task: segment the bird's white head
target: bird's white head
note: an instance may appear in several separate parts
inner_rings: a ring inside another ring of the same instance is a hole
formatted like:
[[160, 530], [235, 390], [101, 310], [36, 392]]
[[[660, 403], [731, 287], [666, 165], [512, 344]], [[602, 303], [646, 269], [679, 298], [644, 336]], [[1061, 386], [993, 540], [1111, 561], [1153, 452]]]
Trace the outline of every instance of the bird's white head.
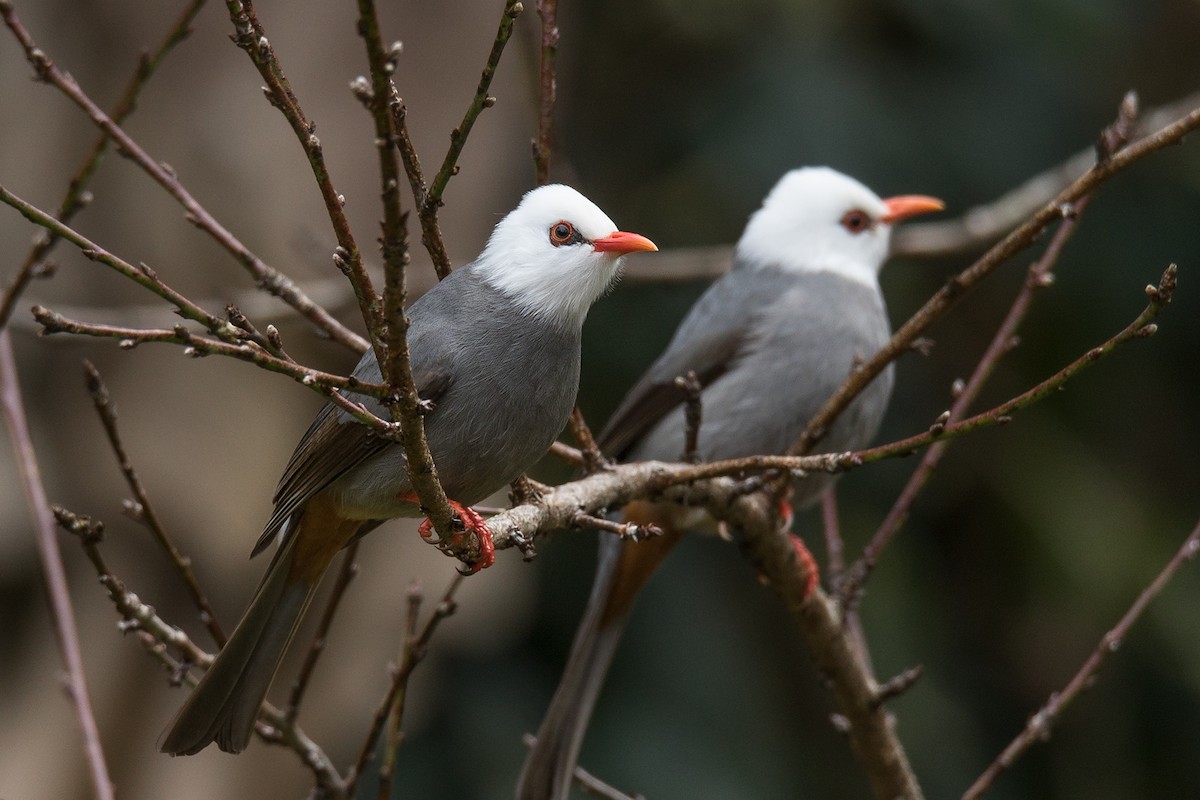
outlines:
[[737, 246], [737, 264], [742, 268], [772, 267], [795, 272], [827, 271], [874, 286], [880, 269], [887, 256], [891, 231], [896, 222], [918, 214], [943, 209], [942, 201], [930, 197], [911, 195], [882, 199], [858, 181], [827, 167], [809, 167], [790, 171], [781, 178], [764, 200], [763, 206], [753, 214]]
[[554, 318], [565, 324], [581, 325], [591, 305], [606, 292], [619, 274], [621, 256], [633, 252], [658, 250], [650, 240], [637, 234], [620, 231], [608, 216], [579, 192], [565, 185], [546, 185], [527, 192], [519, 205], [498, 223], [474, 267], [491, 286], [507, 295], [527, 313]]

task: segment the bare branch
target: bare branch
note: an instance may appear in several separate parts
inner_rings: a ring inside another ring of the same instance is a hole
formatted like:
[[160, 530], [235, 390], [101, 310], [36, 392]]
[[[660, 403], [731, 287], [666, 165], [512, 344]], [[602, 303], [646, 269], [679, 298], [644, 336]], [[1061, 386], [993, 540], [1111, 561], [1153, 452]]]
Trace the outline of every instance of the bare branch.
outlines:
[[442, 198], [450, 178], [458, 173], [457, 161], [475, 122], [485, 108], [489, 108], [495, 104], [495, 99], [489, 93], [491, 83], [506, 45], [511, 36], [515, 20], [524, 9], [520, 0], [506, 0], [505, 6], [492, 47], [483, 70], [476, 92], [460, 124], [450, 133], [451, 142], [440, 169], [431, 183], [423, 205], [423, 212], [435, 217], [442, 204]]
[[989, 790], [1001, 773], [1008, 768], [1034, 744], [1045, 739], [1063, 711], [1080, 693], [1093, 684], [1100, 669], [1108, 655], [1116, 651], [1149, 604], [1162, 590], [1180, 568], [1200, 552], [1200, 522], [1184, 540], [1181, 547], [1149, 585], [1141, 592], [1132, 605], [1113, 628], [1103, 636], [1100, 642], [1062, 691], [1053, 693], [1042, 708], [1029, 718], [1024, 729], [1004, 750], [964, 794], [964, 800], [975, 800]]
[[[149, 654], [158, 659], [170, 672], [172, 685], [197, 681], [190, 674], [190, 667], [196, 665], [208, 668], [214, 657], [195, 644], [184, 631], [166, 622], [125, 585], [109, 568], [99, 546], [103, 538], [103, 524], [56, 506], [53, 514], [61, 528], [78, 537], [82, 547], [122, 619], [119, 626], [123, 633], [138, 632], [139, 641]], [[269, 743], [281, 744], [297, 753], [305, 765], [313, 772], [316, 783], [331, 799], [342, 800], [349, 797], [344, 782], [321, 748], [279, 710], [264, 702], [255, 727], [259, 736]], [[180, 654], [179, 658], [173, 658], [167, 648], [173, 648]]]
[[[610, 800], [647, 800], [641, 793], [630, 795], [606, 783], [581, 767], [575, 766], [573, 778], [585, 794]], [[524, 745], [531, 748], [536, 744], [537, 739], [533, 734], [525, 733], [522, 738]]]
[[[1017, 332], [1027, 313], [1037, 292], [1053, 283], [1052, 270], [1066, 242], [1074, 231], [1091, 195], [1086, 195], [1075, 204], [1072, 214], [1064, 219], [1041, 257], [1030, 267], [1026, 280], [969, 379], [956, 397], [944, 420], [937, 422], [941, 426], [959, 422], [977, 397], [1001, 358], [1012, 350]], [[933, 444], [926, 452], [857, 562], [839, 587], [839, 595], [846, 607], [852, 607], [863, 584], [874, 568], [883, 550], [906, 520], [912, 505], [940, 462], [949, 441], [941, 441]]]
[[390, 782], [396, 751], [402, 740], [402, 721], [409, 678], [426, 654], [430, 640], [441, 622], [456, 611], [455, 594], [462, 583], [464, 575], [458, 574], [451, 581], [439, 602], [423, 627], [417, 629], [417, 619], [422, 601], [422, 592], [418, 584], [411, 585], [409, 592], [409, 609], [406, 618], [406, 632], [400, 664], [393, 669], [391, 685], [376, 712], [355, 764], [349, 772], [346, 783], [351, 796], [368, 763], [372, 758], [385, 723], [390, 720], [387, 749], [379, 772], [381, 785]]
[[1031, 244], [1047, 226], [1069, 214], [1075, 203], [1098, 188], [1108, 178], [1144, 157], [1181, 140], [1184, 135], [1200, 126], [1200, 107], [1175, 122], [1113, 154], [1109, 159], [1097, 163], [1084, 175], [1073, 183], [964, 271], [953, 277], [900, 328], [883, 348], [865, 363], [856, 367], [849, 378], [825, 404], [788, 452], [793, 455], [809, 452], [832, 422], [866, 386], [889, 364], [910, 348], [919, 336], [936, 321], [967, 291], [1018, 252]]
[[[995, 200], [968, 210], [956, 219], [908, 224], [897, 230], [893, 236], [892, 253], [906, 257], [919, 258], [949, 255], [985, 245], [999, 239], [1053, 199], [1090, 169], [1096, 161], [1095, 148], [1087, 148], [1048, 170], [1033, 177]], [[1130, 139], [1145, 137], [1166, 127], [1200, 106], [1200, 93], [1194, 93], [1169, 104], [1149, 110], [1132, 128]]]
[[26, 502], [34, 523], [39, 554], [51, 607], [51, 615], [66, 671], [66, 685], [84, 739], [84, 751], [96, 797], [102, 800], [112, 800], [115, 796], [85, 678], [83, 664], [66, 575], [56, 534], [56, 529], [27, 424], [9, 331], [0, 327], [0, 410], [6, 422]]
[[[190, 34], [192, 22], [207, 0], [193, 0], [184, 9], [155, 51], [142, 53], [135, 71], [111, 115], [112, 120], [119, 125], [135, 110], [138, 96], [143, 88], [167, 54]], [[91, 195], [87, 188], [109, 143], [108, 134], [101, 132], [72, 179], [55, 215], [60, 221], [66, 222], [90, 203]], [[47, 267], [46, 259], [58, 240], [54, 235], [42, 235], [27, 254], [16, 278], [0, 298], [0, 328], [4, 327], [10, 317], [17, 299], [30, 281]]]
[[267, 99], [282, 113], [305, 152], [321, 195], [338, 243], [334, 263], [346, 274], [353, 288], [370, 340], [377, 343], [382, 330], [382, 303], [373, 286], [343, 209], [344, 197], [335, 189], [324, 158], [321, 142], [316, 134], [316, 125], [307, 119], [278, 61], [250, 0], [225, 0], [235, 30], [234, 41], [251, 59], [266, 83]]
[[87, 387], [119, 466], [133, 495], [128, 507], [133, 518], [144, 525], [166, 553], [188, 590], [204, 624], [219, 647], [225, 645], [226, 637], [218, 621], [214, 610], [192, 569], [190, 560], [180, 552], [168, 535], [126, 451], [118, 429], [117, 412], [99, 372], [91, 362], [85, 360], [84, 364]]
[[87, 96], [73, 78], [60, 71], [46, 53], [36, 45], [29, 33], [20, 23], [8, 2], [0, 3], [0, 16], [20, 43], [39, 80], [52, 84], [84, 111], [89, 117], [117, 146], [118, 152], [133, 161], [184, 207], [187, 219], [208, 234], [232, 255], [250, 272], [257, 284], [293, 307], [315, 325], [336, 340], [361, 352], [366, 347], [363, 339], [339, 323], [326, 311], [301, 292], [296, 284], [277, 270], [267, 265], [218, 222], [183, 186], [169, 166], [152, 158]]
[[536, 181], [538, 185], [549, 183], [553, 135], [553, 114], [556, 101], [556, 63], [557, 49], [560, 35], [557, 24], [557, 0], [537, 0], [537, 11], [540, 21], [539, 104], [537, 135], [532, 144]]

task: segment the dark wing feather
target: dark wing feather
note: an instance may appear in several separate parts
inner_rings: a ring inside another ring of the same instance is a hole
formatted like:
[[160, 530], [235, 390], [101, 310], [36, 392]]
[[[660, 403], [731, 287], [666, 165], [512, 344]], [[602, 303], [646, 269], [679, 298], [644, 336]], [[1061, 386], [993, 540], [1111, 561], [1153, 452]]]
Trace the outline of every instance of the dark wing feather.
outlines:
[[[286, 520], [316, 494], [345, 473], [394, 443], [378, 435], [369, 427], [356, 421], [332, 403], [327, 403], [319, 412], [293, 453], [280, 479], [273, 500], [275, 508], [252, 552], [252, 556], [261, 552], [267, 547]], [[452, 382], [451, 374], [444, 368], [414, 369], [414, 380], [421, 398], [436, 405]], [[372, 355], [355, 370], [356, 376], [372, 382], [379, 380], [379, 374]], [[383, 414], [385, 408], [371, 397], [356, 397], [374, 414]]]

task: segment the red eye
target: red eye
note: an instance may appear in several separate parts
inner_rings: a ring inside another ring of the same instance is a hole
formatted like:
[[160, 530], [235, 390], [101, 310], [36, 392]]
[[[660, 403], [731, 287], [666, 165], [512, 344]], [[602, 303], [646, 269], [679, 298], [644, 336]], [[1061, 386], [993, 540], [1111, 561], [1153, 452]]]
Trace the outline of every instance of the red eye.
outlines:
[[549, 233], [549, 237], [552, 244], [556, 247], [581, 242], [582, 238], [571, 224], [565, 221], [561, 221], [551, 226]]
[[847, 212], [841, 219], [841, 225], [848, 231], [853, 234], [858, 234], [864, 232], [872, 226], [872, 221], [868, 214], [861, 210], [856, 209]]

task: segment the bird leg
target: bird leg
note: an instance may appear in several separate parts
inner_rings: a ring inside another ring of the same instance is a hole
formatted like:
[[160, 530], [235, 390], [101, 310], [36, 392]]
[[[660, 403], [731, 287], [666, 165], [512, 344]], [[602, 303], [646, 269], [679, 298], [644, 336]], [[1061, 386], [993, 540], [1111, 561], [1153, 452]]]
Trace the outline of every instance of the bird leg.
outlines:
[[434, 541], [432, 522], [427, 518], [419, 525], [418, 532], [422, 539], [435, 545], [444, 552], [452, 552], [464, 549], [464, 545], [470, 546], [464, 537], [473, 532], [477, 540], [478, 555], [473, 561], [465, 562], [467, 568], [465, 574], [472, 574], [494, 564], [494, 549], [491, 532], [481, 515], [469, 507], [452, 500], [447, 501], [456, 515], [456, 527], [461, 526], [462, 530], [441, 541]]

